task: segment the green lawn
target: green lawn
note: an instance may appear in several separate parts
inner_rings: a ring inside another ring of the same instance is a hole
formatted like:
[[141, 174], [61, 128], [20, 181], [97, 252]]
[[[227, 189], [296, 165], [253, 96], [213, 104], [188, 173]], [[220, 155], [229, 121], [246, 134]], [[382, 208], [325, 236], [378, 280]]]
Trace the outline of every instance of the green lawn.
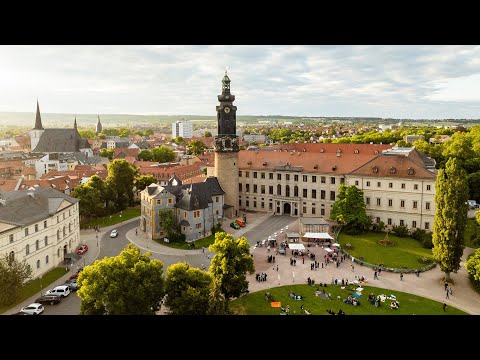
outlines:
[[[367, 286], [363, 287], [362, 295], [359, 307], [344, 303], [342, 300], [356, 291], [350, 285], [344, 289], [338, 286], [319, 287], [320, 292], [323, 288], [326, 293], [330, 293], [333, 300], [323, 299], [315, 295], [318, 286], [300, 285], [291, 285], [272, 288], [264, 291], [260, 291], [243, 296], [231, 302], [231, 307], [237, 314], [256, 315], [280, 315], [281, 308], [272, 308], [270, 303], [265, 298], [265, 292], [270, 292], [273, 296], [274, 301], [279, 301], [284, 309], [288, 304], [290, 308], [290, 315], [301, 315], [301, 304], [313, 315], [328, 315], [327, 310], [332, 310], [337, 313], [341, 308], [347, 315], [464, 315], [469, 315], [458, 309], [447, 306], [445, 313], [442, 308], [442, 303], [415, 295], [397, 291]], [[391, 294], [395, 295], [400, 305], [398, 309], [394, 310], [390, 308], [391, 300], [385, 300], [378, 308], [368, 302], [368, 296], [371, 292], [376, 296], [384, 293], [387, 297]], [[289, 297], [290, 292], [302, 296], [304, 300], [294, 300]], [[336, 296], [342, 297], [339, 301]]]
[[465, 246], [472, 248], [478, 248], [478, 245], [475, 245], [471, 242], [470, 237], [473, 232], [475, 226], [476, 220], [474, 219], [467, 219], [467, 223], [464, 235], [465, 241]]
[[104, 227], [114, 225], [121, 222], [140, 216], [140, 208], [129, 208], [121, 212], [100, 218], [94, 219], [90, 221], [82, 223], [81, 226], [82, 229], [89, 228], [96, 226]]
[[[167, 243], [162, 240], [158, 239], [159, 240], [153, 240], [163, 245], [177, 249], [190, 250], [192, 249], [191, 244], [192, 243], [182, 242], [171, 242]], [[203, 247], [206, 248], [210, 245], [214, 243], [215, 239], [215, 235], [210, 235], [210, 236], [194, 241], [195, 247], [195, 249], [199, 249]], [[224, 230], [220, 228], [219, 232], [224, 232]]]
[[[425, 257], [433, 260], [431, 249], [426, 249], [422, 247], [420, 242], [412, 238], [408, 237], [403, 238], [390, 234], [388, 236], [391, 241], [395, 242], [395, 246], [382, 246], [376, 242], [385, 238], [385, 233], [368, 232], [358, 235], [349, 235], [342, 233], [339, 236], [338, 242], [348, 253], [356, 258], [363, 258], [364, 261], [371, 264], [384, 264], [385, 267], [397, 268], [402, 267], [413, 269], [421, 268], [427, 266], [418, 261], [420, 258]], [[346, 243], [352, 244], [353, 248], [349, 250], [344, 247]]]
[[40, 292], [43, 287], [44, 292], [49, 289], [49, 285], [61, 277], [66, 274], [64, 267], [58, 267], [51, 270], [42, 276], [41, 280], [38, 278], [34, 280], [29, 281], [25, 286], [20, 292], [16, 302], [12, 305], [0, 307], [0, 314], [3, 313], [14, 306], [24, 301], [38, 292]]

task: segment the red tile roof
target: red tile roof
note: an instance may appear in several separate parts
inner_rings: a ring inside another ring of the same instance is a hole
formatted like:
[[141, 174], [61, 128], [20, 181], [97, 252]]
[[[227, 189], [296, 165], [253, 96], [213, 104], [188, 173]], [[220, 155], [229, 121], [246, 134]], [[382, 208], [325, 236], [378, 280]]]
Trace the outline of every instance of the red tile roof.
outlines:
[[15, 190], [15, 188], [19, 180], [18, 179], [12, 180], [14, 179], [7, 179], [3, 180], [4, 179], [0, 180], [0, 190], [3, 191], [11, 191]]

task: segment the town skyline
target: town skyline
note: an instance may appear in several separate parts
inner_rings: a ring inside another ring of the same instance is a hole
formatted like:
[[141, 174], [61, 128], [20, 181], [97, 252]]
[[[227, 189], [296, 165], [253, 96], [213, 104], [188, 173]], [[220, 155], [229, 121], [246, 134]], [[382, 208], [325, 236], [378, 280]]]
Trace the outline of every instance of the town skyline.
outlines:
[[370, 117], [416, 119], [478, 118], [480, 108], [479, 81], [480, 75], [479, 46], [429, 46], [417, 45], [365, 46], [361, 45], [319, 46], [280, 45], [162, 46], [125, 46], [71, 45], [63, 46], [0, 46], [0, 74], [3, 80], [0, 86], [0, 112], [33, 112], [37, 97], [43, 113], [161, 115], [197, 114], [201, 116], [215, 115], [214, 101], [221, 91], [218, 80], [227, 67], [232, 83], [232, 91], [242, 95], [236, 100], [242, 110], [238, 115], [266, 116], [273, 115], [308, 117]]

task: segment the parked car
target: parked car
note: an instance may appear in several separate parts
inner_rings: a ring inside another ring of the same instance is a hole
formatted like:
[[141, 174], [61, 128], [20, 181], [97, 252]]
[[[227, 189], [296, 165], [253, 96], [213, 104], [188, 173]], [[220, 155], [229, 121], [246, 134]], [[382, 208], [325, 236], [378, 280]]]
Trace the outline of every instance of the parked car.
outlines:
[[239, 225], [235, 222], [233, 222], [229, 225], [233, 228], [236, 229], [240, 229], [240, 225]]
[[110, 236], [112, 238], [117, 237], [118, 235], [118, 230], [115, 229], [111, 231]]
[[52, 305], [57, 304], [61, 301], [61, 296], [52, 294], [46, 294], [40, 297], [35, 300], [35, 303], [46, 304]]
[[84, 244], [85, 245], [81, 245], [79, 248], [78, 247], [77, 254], [81, 255], [87, 252], [88, 250], [88, 246]]
[[60, 285], [56, 287], [47, 291], [46, 294], [50, 294], [59, 295], [65, 297], [69, 295], [70, 294], [70, 290], [68, 286], [64, 285]]
[[242, 219], [237, 219], [235, 222], [241, 227], [245, 227], [246, 225], [245, 221]]
[[76, 291], [80, 288], [79, 287], [77, 284], [76, 279], [72, 280], [70, 280], [65, 283], [64, 285], [69, 287], [70, 291]]
[[41, 314], [44, 310], [44, 308], [42, 304], [38, 303], [33, 303], [21, 309], [21, 312], [32, 315], [37, 315]]

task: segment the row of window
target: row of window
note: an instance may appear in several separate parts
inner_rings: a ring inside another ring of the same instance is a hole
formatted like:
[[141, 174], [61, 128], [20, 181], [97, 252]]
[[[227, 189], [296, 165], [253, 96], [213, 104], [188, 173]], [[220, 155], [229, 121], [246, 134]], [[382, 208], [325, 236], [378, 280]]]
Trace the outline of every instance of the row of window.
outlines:
[[[289, 197], [292, 196], [289, 185], [286, 185], [284, 194], [282, 194], [282, 186], [278, 183], [276, 195]], [[298, 186], [294, 186], [293, 191], [293, 197], [299, 197], [299, 191]], [[268, 195], [274, 195], [274, 186], [270, 185], [268, 189]], [[313, 189], [311, 191], [311, 198], [316, 199], [317, 197], [317, 190]], [[326, 191], [321, 189], [320, 194], [320, 199], [326, 199]], [[330, 191], [330, 200], [335, 202], [335, 195], [336, 197], [335, 191]], [[260, 194], [265, 194], [266, 186], [264, 185], [260, 185]], [[308, 189], [302, 189], [302, 194], [304, 198], [308, 197]], [[250, 184], [245, 184], [245, 192], [248, 193], [250, 192]], [[253, 187], [253, 193], [258, 193], [258, 185], [254, 184]], [[239, 192], [243, 192], [243, 184], [239, 182]]]
[[[418, 202], [417, 200], [413, 200], [412, 203], [412, 207], [413, 209], [417, 209], [418, 207]], [[431, 209], [430, 202], [425, 202], [425, 210], [429, 210]], [[370, 205], [371, 204], [370, 197], [366, 197], [365, 199], [365, 203], [366, 205]], [[405, 200], [400, 200], [400, 208], [405, 208]], [[381, 206], [381, 198], [376, 198], [376, 204], [377, 206]], [[393, 205], [393, 199], [388, 199], [388, 207], [392, 207]]]
[[[282, 175], [284, 175], [286, 181], [290, 181], [292, 177], [294, 181], [299, 181], [300, 175], [296, 175], [291, 176], [291, 174], [287, 174], [277, 173], [277, 180], [282, 180]], [[302, 175], [302, 182], [308, 182], [309, 175]], [[317, 181], [317, 175], [311, 175], [311, 182], [316, 183]], [[326, 183], [326, 176], [320, 176], [320, 183]], [[330, 177], [330, 184], [336, 184], [336, 177]], [[266, 176], [266, 172], [260, 172], [260, 178], [265, 180]], [[274, 173], [268, 173], [269, 180], [274, 180]], [[250, 177], [250, 171], [245, 171], [245, 177], [248, 178]], [[253, 178], [258, 178], [258, 172], [253, 171]], [[239, 170], [239, 177], [242, 177], [243, 171]], [[340, 183], [344, 183], [345, 179], [340, 177]]]
[[[311, 212], [312, 216], [316, 214], [316, 209], [315, 204], [312, 204]], [[245, 205], [248, 209], [250, 206], [250, 200], [247, 199], [245, 202]], [[325, 209], [321, 207], [320, 211], [320, 215], [324, 216], [325, 214]], [[253, 208], [257, 208], [257, 201], [253, 199], [252, 205], [253, 203]], [[265, 204], [263, 200], [260, 203], [260, 208], [263, 209], [265, 208]], [[304, 214], [308, 213], [307, 212], [307, 207], [303, 205], [302, 209]], [[273, 205], [271, 201], [269, 204], [269, 208], [270, 212], [273, 208]], [[242, 204], [242, 199], [239, 199], [239, 205], [241, 208]], [[280, 212], [280, 207], [277, 207], [277, 212]]]
[[[429, 222], [425, 222], [424, 224], [424, 228], [425, 230], [429, 230], [430, 229], [430, 225]], [[411, 227], [413, 228], [417, 228], [417, 221], [413, 220], [412, 223]], [[391, 218], [387, 218], [387, 225], [393, 225], [392, 219]], [[399, 220], [399, 225], [402, 226], [406, 226], [406, 222], [403, 220]], [[381, 221], [380, 217], [376, 217], [376, 221], [377, 225]]]
[[[414, 190], [418, 190], [419, 189], [419, 185], [417, 184], [413, 184], [413, 188]], [[366, 181], [366, 187], [371, 187], [371, 181]], [[406, 189], [406, 183], [401, 183], [401, 189]], [[382, 187], [382, 183], [381, 182], [377, 182], [377, 188], [381, 188]], [[426, 185], [426, 189], [427, 191], [431, 191], [431, 185]], [[393, 183], [391, 182], [388, 183], [388, 188], [393, 188]], [[359, 182], [357, 179], [355, 182], [356, 187], [357, 186], [359, 186]]]

